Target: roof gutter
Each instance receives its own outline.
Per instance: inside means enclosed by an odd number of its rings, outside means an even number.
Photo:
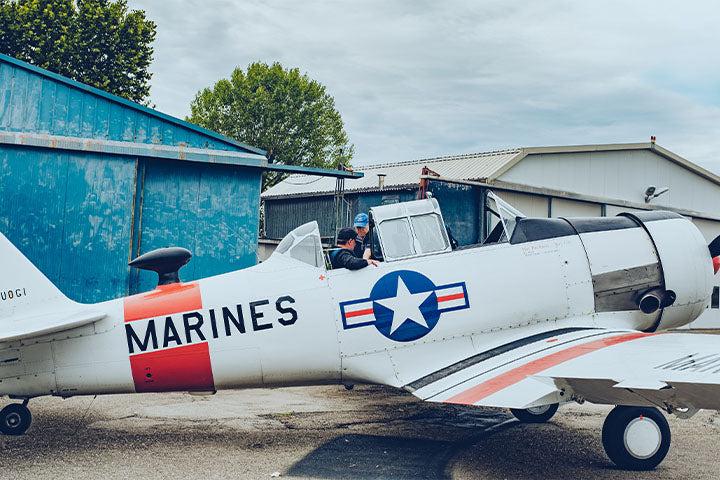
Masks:
[[[323,168],[310,167],[290,165],[269,163],[266,168],[267,170],[290,174],[291,173],[311,175],[336,177],[341,178],[356,179],[364,177],[364,173],[350,170],[346,170]]]
[[[321,176],[329,176],[349,178],[361,178],[364,173],[340,170],[270,164],[264,155],[228,150],[214,150],[190,147],[117,141],[30,133],[0,131],[0,145],[23,146],[45,149],[79,152],[88,152],[112,155],[166,159],[202,163],[208,163],[240,166],[292,173],[303,173]]]

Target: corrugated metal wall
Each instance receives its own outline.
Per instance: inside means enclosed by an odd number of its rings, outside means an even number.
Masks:
[[[69,296],[79,302],[107,298],[127,291],[127,262],[131,241],[135,162],[131,160],[101,155],[93,156],[17,147],[0,147],[0,229],[31,261]]]
[[[190,249],[196,255],[180,273],[184,281],[254,265],[258,230],[261,169],[235,166],[79,151],[0,144],[0,230],[64,292],[72,299],[83,302],[95,302],[154,288],[157,276],[151,272],[131,273],[126,263],[136,255],[161,246],[179,245]],[[0,131],[6,131],[152,144],[176,145],[182,143],[189,146],[246,152],[251,150],[221,139],[215,133],[198,131],[181,121],[75,83],[0,55]]]
[[[190,280],[249,266],[255,263],[259,216],[260,170],[228,166],[92,154],[68,153],[30,148],[0,147],[0,230],[67,295],[77,301],[92,302],[152,289],[157,277],[152,272],[132,273],[126,263],[136,255],[160,247],[175,245],[186,247],[193,252],[195,258],[182,271],[183,279]],[[140,168],[136,187],[136,165]]]
[[[291,198],[265,199],[264,204],[265,238],[274,239],[281,239],[289,232],[300,225],[314,220],[319,222],[321,237],[334,237],[334,227],[335,203],[334,196],[310,196],[301,198]],[[348,224],[339,226],[352,226],[352,220],[358,212],[367,212],[373,206],[411,200],[415,199],[415,191],[405,190],[380,192],[371,192],[360,194],[345,194],[345,217],[349,219]]]
[[[466,186],[448,183],[436,182],[430,182],[430,190],[439,203],[446,225],[450,228],[453,235],[461,245],[468,245],[480,242],[481,230],[481,189],[477,187]]]
[[[242,268],[255,264],[259,223],[259,198],[261,185],[259,171],[222,165],[184,163],[180,161],[160,160],[145,161],[144,179],[140,183],[142,193],[141,217],[137,220],[140,229],[138,253],[172,245],[184,247],[193,252],[193,259],[182,271],[183,278],[196,279]],[[142,291],[152,289],[156,283],[157,276],[149,272],[141,272],[139,279],[133,279],[132,291]]]

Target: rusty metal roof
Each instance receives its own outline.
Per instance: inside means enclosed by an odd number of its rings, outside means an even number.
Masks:
[[[365,174],[363,178],[345,181],[345,192],[365,191],[379,188],[379,175],[385,174],[384,189],[388,190],[418,185],[422,169],[426,167],[444,177],[465,180],[481,180],[493,177],[495,173],[500,171],[522,153],[520,149],[506,150],[430,158],[386,164],[356,167]],[[336,179],[311,175],[292,175],[264,192],[261,197],[266,198],[329,194],[335,191]]]

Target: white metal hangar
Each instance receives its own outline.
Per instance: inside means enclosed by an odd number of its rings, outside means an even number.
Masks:
[[[364,178],[347,181],[340,192],[334,179],[294,174],[262,194],[265,218],[264,243],[268,246],[296,226],[310,220],[320,220],[322,234],[331,239],[336,229],[347,225],[354,214],[376,205],[414,199],[420,188],[430,190],[440,203],[445,221],[461,244],[481,243],[491,228],[489,216],[485,215],[485,194],[490,188],[527,215],[537,217],[613,216],[623,211],[666,209],[675,211],[691,219],[700,229],[708,242],[720,234],[720,177],[713,173],[652,142],[640,143],[521,148],[481,153],[433,158],[362,167]],[[720,288],[714,287],[711,310],[701,317],[696,326],[720,326]]]

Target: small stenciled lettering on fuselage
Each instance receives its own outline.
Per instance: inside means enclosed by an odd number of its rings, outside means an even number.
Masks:
[[[678,358],[655,367],[655,369],[678,371],[683,371],[703,373],[711,373],[715,374],[720,373],[720,353],[715,353],[705,354],[695,353]]]
[[[27,296],[26,288],[17,288],[13,289],[4,290],[0,291],[0,301],[9,301]]]
[[[277,328],[284,328],[294,325],[298,319],[298,313],[294,307],[295,299],[287,295],[272,299],[262,299],[244,304],[197,310],[126,323],[125,328],[129,354],[133,354],[193,344],[223,337],[228,337]]]

